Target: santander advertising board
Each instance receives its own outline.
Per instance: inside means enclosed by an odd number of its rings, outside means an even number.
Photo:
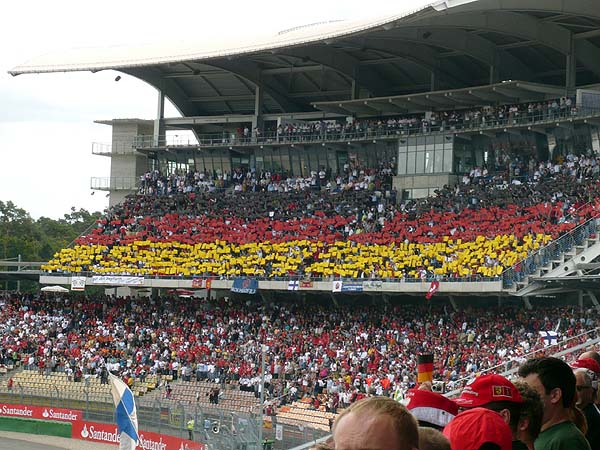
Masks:
[[[73,422],[72,433],[72,438],[81,440],[119,445],[120,437],[118,429],[115,425],[85,421]],[[205,446],[199,443],[171,436],[140,430],[137,449],[144,450],[205,450]]]
[[[38,406],[31,406],[10,404],[0,403],[0,416],[4,416],[24,418],[46,420],[52,420],[72,422],[83,420],[83,411],[58,408],[53,408]]]

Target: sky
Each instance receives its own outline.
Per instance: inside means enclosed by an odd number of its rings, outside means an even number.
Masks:
[[[245,1],[173,0],[169,2],[150,0],[104,0],[100,2],[61,0],[20,0],[3,5],[3,22],[0,30],[0,201],[11,201],[37,219],[42,216],[54,219],[61,218],[73,208],[100,212],[109,205],[105,191],[96,191],[92,196],[91,177],[109,177],[110,158],[92,155],[92,142],[111,143],[111,128],[93,121],[120,118],[154,119],[156,112],[156,91],[142,81],[113,71],[60,73],[11,76],[7,71],[37,56],[68,49],[173,42],[209,42],[216,36],[252,36],[258,34],[273,34],[292,27],[330,20],[352,20],[397,13],[429,4],[432,0],[354,0],[334,1],[305,0],[300,2],[267,0]],[[177,116],[175,109],[168,105],[165,111],[167,117]],[[120,82],[115,82],[116,75],[121,75]]]

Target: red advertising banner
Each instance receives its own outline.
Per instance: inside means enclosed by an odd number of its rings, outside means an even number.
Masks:
[[[66,409],[45,407],[41,406],[31,406],[10,404],[0,403],[0,416],[5,416],[25,418],[47,420],[52,420],[73,422],[77,422],[83,419],[83,411]]]
[[[211,279],[196,278],[192,279],[192,288],[196,288],[201,289],[199,288],[206,289],[211,289],[211,287],[212,279]]]
[[[117,426],[108,424],[84,421],[74,422],[72,428],[72,438],[87,441],[105,443],[118,445],[120,441],[120,437]],[[203,444],[171,436],[139,430],[139,441],[137,449],[148,450],[206,450]]]

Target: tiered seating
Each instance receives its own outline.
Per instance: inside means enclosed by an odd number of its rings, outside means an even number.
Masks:
[[[138,379],[135,379],[131,389],[134,395],[141,396],[145,395],[149,392],[157,388],[158,384],[158,376],[155,374],[151,374],[146,377],[144,383]]]
[[[330,421],[336,418],[336,414],[322,410],[315,410],[310,403],[310,399],[304,399],[302,400],[293,402],[291,405],[280,408],[277,414],[277,421],[285,424],[300,425],[307,426],[325,431],[330,431]]]
[[[445,187],[428,199],[407,201],[397,206],[392,197],[376,191],[375,182],[366,189],[337,191],[317,189],[300,192],[244,192],[236,194],[192,193],[157,196],[145,195],[131,196],[121,205],[114,207],[92,232],[77,239],[75,246],[59,252],[43,269],[52,272],[114,274],[181,277],[239,277],[284,278],[292,276],[309,276],[315,278],[366,278],[406,280],[436,277],[442,279],[469,278],[495,278],[539,248],[597,214],[600,208],[599,159],[571,156],[566,162],[540,163],[525,184],[510,184],[504,175],[493,176],[477,170],[456,188]]]
[[[241,411],[251,411],[256,409],[260,404],[252,392],[240,391],[238,384],[225,385],[225,387],[208,382],[196,381],[187,382],[174,383],[171,398],[176,401],[180,401],[185,404],[193,404],[204,408],[209,407],[216,407]],[[216,387],[220,387],[222,395],[219,397],[219,401],[217,405],[209,403],[209,392]],[[198,395],[198,402],[196,400]]]
[[[23,389],[24,392],[37,393],[43,392],[51,396],[53,392],[57,392],[62,397],[85,398],[86,394],[91,401],[105,401],[111,398],[110,386],[107,384],[101,384],[99,378],[93,377],[86,378],[80,382],[69,381],[65,372],[52,372],[48,374],[41,374],[36,370],[24,370],[13,375],[14,385],[13,389]]]

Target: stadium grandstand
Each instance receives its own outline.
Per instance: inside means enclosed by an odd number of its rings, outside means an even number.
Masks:
[[[600,3],[583,0],[444,0],[408,13],[357,22],[327,22],[283,31],[267,40],[199,47],[157,47],[90,49],[43,55],[11,70],[12,75],[54,72],[116,70],[143,80],[158,89],[156,120],[126,119],[98,120],[112,128],[112,144],[93,144],[93,153],[111,159],[111,177],[92,179],[91,188],[109,191],[111,202],[102,219],[41,267],[40,284],[71,286],[72,294],[6,295],[1,313],[6,369],[3,398],[40,399],[40,392],[60,385],[55,400],[82,397],[101,404],[107,393],[102,371],[119,371],[142,400],[151,427],[181,429],[190,410],[204,433],[200,439],[216,448],[241,448],[285,425],[284,449],[326,435],[337,411],[369,393],[399,397],[415,382],[417,353],[434,353],[434,377],[441,390],[454,390],[478,372],[512,370],[533,354],[564,352],[568,358],[596,343],[600,258]],[[92,298],[80,294],[88,285],[114,288],[109,296]],[[271,430],[250,424],[261,407]],[[177,108],[181,117],[164,117],[165,99]]]

